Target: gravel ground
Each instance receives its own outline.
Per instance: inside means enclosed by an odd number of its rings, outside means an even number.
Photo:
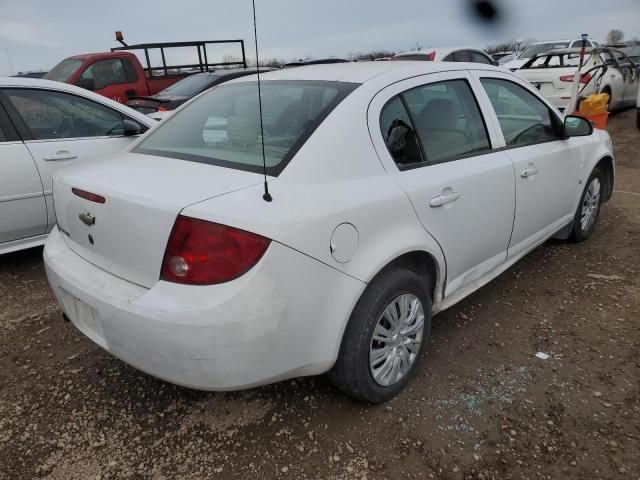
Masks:
[[[194,391],[170,385],[141,373],[105,353],[64,321],[47,286],[39,248],[0,257],[0,479],[76,479],[147,478],[151,479],[256,478],[365,479],[402,478],[558,479],[563,478],[640,479],[640,194],[640,133],[634,126],[635,111],[625,111],[609,120],[617,155],[617,192],[602,209],[600,222],[591,240],[578,246],[550,240],[489,285],[434,319],[431,341],[410,388],[388,404],[368,407],[343,397],[323,377],[299,379],[244,392],[217,394]],[[551,355],[546,361],[533,357],[538,350]]]

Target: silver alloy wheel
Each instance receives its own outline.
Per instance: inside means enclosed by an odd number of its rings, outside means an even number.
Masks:
[[[375,382],[382,386],[390,386],[401,380],[408,372],[416,359],[423,336],[425,315],[422,304],[414,294],[404,294],[393,299],[380,316],[375,326],[370,346],[369,356],[371,373]]]
[[[582,231],[588,231],[595,221],[600,201],[601,187],[600,181],[598,177],[594,177],[588,186],[583,202],[581,214],[581,225]]]

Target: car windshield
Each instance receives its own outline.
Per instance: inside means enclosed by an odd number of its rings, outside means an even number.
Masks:
[[[192,97],[205,90],[216,80],[221,76],[213,74],[194,74],[180,81],[161,91],[158,96],[168,95],[177,96]]]
[[[636,46],[634,47],[630,47],[623,49],[623,51],[630,59],[636,63],[640,63],[640,46]]]
[[[62,82],[68,82],[71,77],[78,69],[82,65],[83,61],[75,59],[66,59],[59,63],[45,75],[42,77],[45,79]]]
[[[164,121],[132,151],[139,153],[162,156],[260,173],[263,168],[263,147],[267,173],[274,176],[278,175],[301,146],[336,105],[355,88],[358,84],[339,82],[300,81],[262,81],[262,136],[258,100],[258,86],[255,81],[222,85],[211,90],[197,100]]]
[[[565,48],[569,46],[569,42],[550,42],[546,43],[534,44],[528,47],[522,52],[518,58],[523,59],[527,59],[532,57],[537,54],[556,49],[561,48]]]

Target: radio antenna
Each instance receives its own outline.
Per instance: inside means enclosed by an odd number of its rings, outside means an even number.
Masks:
[[[268,202],[272,202],[272,197],[268,190],[267,173],[265,149],[264,138],[263,116],[262,107],[261,90],[260,71],[258,49],[258,44],[256,20],[256,15],[255,0],[252,0],[254,33],[256,62],[256,67],[258,91],[258,99],[260,123],[261,144],[263,165],[264,185],[264,190],[263,199]]]

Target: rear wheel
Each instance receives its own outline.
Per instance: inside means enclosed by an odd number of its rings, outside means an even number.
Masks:
[[[329,375],[333,383],[345,393],[358,399],[373,403],[380,403],[394,396],[406,386],[417,364],[422,347],[426,341],[430,330],[431,320],[431,299],[427,291],[427,286],[423,279],[411,271],[402,269],[385,272],[375,279],[364,292],[352,314],[344,334],[338,358]]]
[[[591,174],[586,184],[574,217],[571,239],[577,242],[581,242],[589,238],[595,228],[599,215],[602,195],[603,179],[602,173],[597,167]]]

